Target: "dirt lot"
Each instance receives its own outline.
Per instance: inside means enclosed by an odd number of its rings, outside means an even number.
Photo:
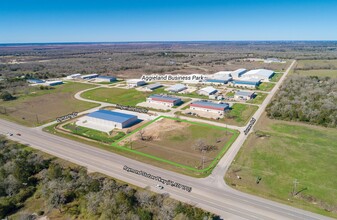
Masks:
[[[205,168],[209,165],[220,152],[225,144],[229,141],[233,134],[220,128],[206,126],[184,122],[179,122],[171,119],[163,118],[142,129],[144,132],[144,137],[150,140],[141,140],[139,131],[120,142],[119,145],[127,146],[133,149],[162,159],[167,160],[187,166],[200,169],[201,165],[202,155],[195,147],[196,140],[203,139],[206,144],[215,146],[216,150],[209,152],[205,154]]]

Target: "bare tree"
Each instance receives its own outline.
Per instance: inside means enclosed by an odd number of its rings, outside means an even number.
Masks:
[[[202,169],[204,169],[205,160],[205,156],[207,152],[208,153],[212,151],[214,151],[218,149],[217,146],[208,144],[205,143],[207,142],[203,139],[197,139],[194,145],[195,148],[194,149],[199,151],[202,155],[201,164],[202,162]]]
[[[145,131],[146,130],[142,129],[138,131],[138,136],[140,140],[144,141],[146,139],[145,136]]]

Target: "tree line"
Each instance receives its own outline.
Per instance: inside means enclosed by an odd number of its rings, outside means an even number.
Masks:
[[[38,152],[33,151],[24,146],[0,137],[0,218],[2,219],[18,212],[20,219],[34,219],[38,215],[49,215],[55,211],[59,214],[65,217],[84,219],[133,219],[137,220],[166,219],[218,219],[218,217],[210,213],[204,211],[191,205],[182,203],[172,199],[166,194],[156,194],[145,189],[141,189],[107,177],[100,174],[88,174],[84,167],[65,165],[54,159],[47,158]],[[35,215],[25,211],[25,201],[30,198],[29,203],[37,202],[39,199],[44,201],[40,209],[35,211]]]
[[[306,122],[312,124],[328,127],[337,127],[337,79],[335,78],[311,76],[301,76],[295,75],[287,78],[287,79],[281,87],[280,90],[266,109],[267,114],[270,118]]]

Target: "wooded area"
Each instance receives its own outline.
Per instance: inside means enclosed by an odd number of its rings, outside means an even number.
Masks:
[[[87,219],[165,219],[218,219],[218,217],[193,206],[188,204],[183,204],[173,199],[169,198],[168,194],[156,194],[147,190],[136,188],[125,183],[111,179],[99,174],[88,174],[86,168],[75,166],[62,165],[54,159],[47,158],[41,154],[15,142],[9,141],[0,136],[0,219],[18,212],[17,217],[21,219],[34,219],[33,214],[25,211],[25,201],[29,199],[29,203],[37,202],[42,199],[43,203],[41,208],[35,212],[38,215],[48,215],[53,212],[72,218]]]
[[[283,84],[266,110],[269,117],[277,119],[299,121],[317,125],[321,125],[327,127],[337,127],[337,79],[335,78],[308,76],[301,76],[295,75],[289,77]]]

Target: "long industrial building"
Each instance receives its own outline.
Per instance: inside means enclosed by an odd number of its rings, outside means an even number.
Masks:
[[[182,101],[181,98],[173,97],[172,96],[158,95],[154,94],[156,95],[152,95],[146,99],[148,103],[159,104],[166,106],[172,107],[178,105],[183,102]]]
[[[220,104],[208,101],[196,101],[190,104],[190,109],[193,110],[208,112],[213,113],[221,114],[225,112],[225,111],[229,109],[229,104],[227,103],[220,103]]]
[[[245,73],[244,72],[244,77],[247,78],[247,77],[250,78],[258,79],[264,81],[269,81],[270,77],[271,79],[272,77],[275,73],[275,72],[271,70],[261,69],[257,69],[255,70],[251,70]]]
[[[104,132],[108,132],[114,129],[115,128],[121,129],[132,126],[133,125],[138,122],[138,117],[134,115],[117,112],[113,111],[105,110],[98,110],[80,118],[76,125],[78,125],[91,128],[97,130],[103,131]]]

